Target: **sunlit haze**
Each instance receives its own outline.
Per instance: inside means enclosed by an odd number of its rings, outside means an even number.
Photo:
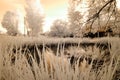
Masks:
[[[0,33],[6,33],[7,31],[5,28],[4,29],[0,23]]]
[[[79,4],[76,8],[76,11],[80,11],[80,14],[84,17],[82,19],[83,25],[82,26],[86,25],[85,24],[84,22],[86,22],[88,18],[87,16],[89,15],[89,11],[88,13],[89,8],[88,7],[89,3],[87,2],[90,0],[82,0],[80,6]]]
[[[43,28],[44,33],[45,32],[50,30],[50,26],[51,26],[54,20],[59,18],[61,19],[65,19],[63,20],[67,19],[67,15],[68,3],[69,0],[40,0],[40,3],[41,5],[39,5],[39,3],[35,6],[39,6],[38,5],[43,7],[40,8],[43,9],[43,12],[45,16],[45,20]],[[11,10],[9,11],[13,10],[13,11],[17,9],[18,9],[20,10],[22,15],[20,16],[24,16],[25,14],[24,8],[25,4],[25,0],[0,0],[0,7],[1,5],[0,10],[0,22],[2,21],[3,15],[6,13],[4,12]],[[79,5],[77,9],[81,10],[83,12],[80,14],[85,14],[87,15],[83,17],[85,18],[84,21],[86,18],[86,16],[90,13],[86,13],[87,9],[88,8],[84,9],[79,9],[82,8],[84,6],[85,8],[87,4],[88,3],[84,2],[83,3],[80,7]],[[120,8],[120,0],[117,0],[118,4],[117,2],[117,7]],[[21,32],[21,33],[25,32],[22,30],[24,30],[22,26],[20,29],[19,27],[19,29]],[[2,28],[0,27],[0,31],[7,32]],[[20,24],[22,25],[22,23]]]
[[[41,1],[41,5],[43,9],[45,16],[45,20],[43,28],[44,33],[45,31],[49,31],[50,29],[50,27],[53,21],[54,20],[58,18],[60,18],[65,19],[66,17],[67,12],[68,0],[41,0],[40,3]],[[0,6],[1,4],[0,11],[0,21],[2,21],[3,15],[4,15],[6,11],[20,9],[23,15],[26,13],[24,13],[24,9],[25,1],[23,0],[18,0],[20,1],[16,0],[0,0]],[[18,28],[21,30],[23,30],[23,29]],[[0,29],[2,29],[1,27]],[[20,31],[22,32],[24,31]]]
[[[44,33],[45,31],[49,31],[50,30],[50,26],[51,26],[54,20],[59,18],[62,19],[66,19],[67,18],[67,14],[68,0],[41,0],[41,3],[44,9],[46,18],[45,19],[45,24],[44,22],[45,26],[44,24],[43,29]]]
[[[115,0],[117,1],[117,6],[119,10],[120,8],[120,0]]]

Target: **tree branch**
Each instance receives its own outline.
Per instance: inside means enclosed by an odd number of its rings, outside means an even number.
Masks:
[[[101,9],[90,18],[86,21],[88,22],[92,19],[99,17],[100,12],[108,5],[115,1],[116,0],[109,0],[106,4],[101,7],[103,8],[99,8]]]

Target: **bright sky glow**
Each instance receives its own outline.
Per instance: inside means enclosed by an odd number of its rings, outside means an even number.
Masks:
[[[60,18],[65,19],[66,17],[67,12],[68,0],[39,0],[41,1],[37,0],[36,0],[35,5],[35,7],[37,7],[41,6],[41,10],[43,14],[44,13],[46,18],[45,19],[45,24],[44,22],[45,26],[44,24],[43,28],[44,33],[45,31],[49,31],[50,29],[50,27],[52,23],[56,18]],[[25,0],[0,0],[0,6],[1,4],[0,11],[0,21],[2,21],[3,16],[5,13],[5,12],[10,10],[11,11],[15,10],[17,9],[15,8],[20,9],[21,13],[24,14],[25,14],[24,8],[25,2]],[[22,26],[21,28],[19,28],[19,29],[21,33],[25,32],[22,30],[24,30]],[[31,0],[33,1],[35,0]],[[20,24],[22,25],[22,23]]]
[[[45,18],[46,16],[45,20],[45,24],[44,22],[45,25],[43,27],[43,32],[50,31],[50,28],[54,20],[59,19],[65,19],[63,20],[67,19],[67,12],[68,2],[65,0],[61,3],[54,3],[55,5],[54,7],[51,3],[51,7],[48,7],[47,10],[44,6],[45,10],[44,8],[45,12]],[[56,0],[51,0],[54,1]],[[57,6],[57,4],[58,4],[58,5]]]
[[[27,34],[27,29],[24,24],[24,14],[19,11],[21,10],[16,10],[18,21],[18,27],[19,33],[23,34]]]
[[[36,3],[36,7],[38,6],[42,6],[41,9],[45,15],[46,18],[45,19],[44,25],[45,24],[43,27],[43,31],[45,32],[50,30],[50,27],[55,19],[60,18],[65,19],[63,20],[67,19],[67,13],[68,1],[70,0],[40,0],[40,3],[39,0],[37,0]],[[17,9],[16,8],[20,10],[23,15],[20,16],[22,17],[25,13],[24,9],[25,1],[26,0],[0,0],[0,6],[1,4],[0,11],[0,20],[1,22],[2,18],[6,11],[13,10]],[[88,2],[87,4],[86,0],[82,0],[82,4],[77,7],[76,10],[80,10],[82,15],[83,13],[85,16],[83,17],[84,19],[83,18],[84,22],[87,18],[87,16],[89,13],[87,12],[88,8],[84,8],[82,7],[87,7]],[[120,0],[116,0],[117,2],[117,6],[120,10]],[[4,32],[6,32],[6,31],[5,29],[0,27],[0,30]],[[21,28],[18,29],[22,32],[21,33],[25,32],[22,30],[24,30],[22,26]],[[22,22],[21,25],[23,25]]]
[[[45,17],[45,24],[44,22],[45,25],[43,27],[43,32],[50,31],[50,28],[54,20],[59,19],[67,20],[67,6],[66,8],[62,7],[60,8],[56,8],[52,10],[51,11],[51,12],[46,13],[46,17],[45,15],[46,19]]]
[[[116,0],[117,2],[117,7],[120,11],[120,0]]]
[[[5,28],[4,29],[0,23],[0,33],[6,33],[7,31]]]
[[[81,4],[78,5],[76,9],[76,11],[80,11],[80,13],[83,17],[82,22],[83,20],[83,25],[82,26],[86,25],[85,24],[84,21],[85,23],[88,18],[89,12],[88,13],[89,8],[88,7],[89,1],[87,0],[81,0]],[[81,26],[81,28],[82,28],[82,27]]]

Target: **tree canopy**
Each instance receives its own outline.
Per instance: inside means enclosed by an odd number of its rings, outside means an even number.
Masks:
[[[117,33],[120,34],[120,25],[119,27],[120,21],[120,15],[119,17],[120,13],[119,10],[117,6],[117,1],[115,0],[70,0],[69,5],[69,15],[68,13],[69,17],[69,20],[71,24],[70,28],[75,29],[72,31],[76,34],[73,35],[80,35],[84,33],[85,32],[95,32],[103,29],[104,30],[105,30],[110,27],[112,28],[115,33],[117,29]]]
[[[33,36],[37,36],[41,31],[42,33],[43,19],[44,18],[42,8],[39,0],[34,0],[36,1],[30,0],[26,0],[26,8],[25,6],[26,14],[26,21],[28,25],[28,26],[30,29],[30,34],[28,35]]]

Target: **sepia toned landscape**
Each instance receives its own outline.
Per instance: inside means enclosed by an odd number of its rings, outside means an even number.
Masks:
[[[0,12],[0,70],[0,80],[120,80],[120,5],[120,0],[70,0],[66,1],[62,0],[61,1],[51,0],[23,0],[19,1],[11,0],[1,0],[0,3],[3,8]]]

